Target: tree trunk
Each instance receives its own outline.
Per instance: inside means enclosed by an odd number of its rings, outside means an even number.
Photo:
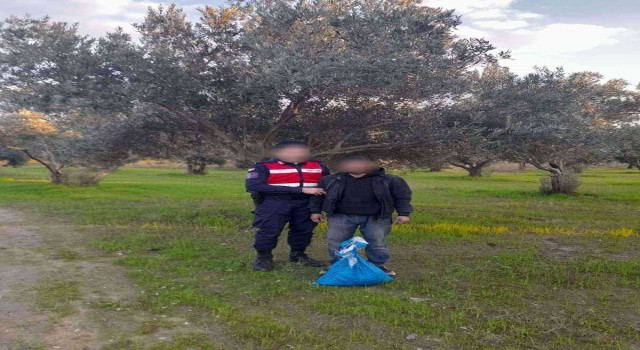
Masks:
[[[566,194],[574,194],[580,185],[580,181],[577,177],[577,174],[570,171],[569,172],[565,171],[561,168],[553,168],[551,172],[550,182],[551,186],[550,193],[553,194],[557,194],[561,193]]]
[[[187,167],[187,173],[193,175],[205,175],[206,173],[206,168],[207,164],[205,162],[194,160],[188,160],[186,161]]]
[[[46,167],[48,169],[50,176],[50,183],[55,184],[62,184],[64,180],[61,170],[64,165],[60,165],[53,160],[51,160],[48,162],[38,158],[33,155],[26,149],[21,150],[31,159],[32,159]]]
[[[527,163],[523,161],[522,161],[518,163],[518,169],[521,170],[521,171],[526,169],[526,167]]]
[[[488,164],[488,162],[469,163],[461,163],[453,161],[449,162],[453,166],[461,168],[467,171],[470,177],[478,177],[482,176],[482,171],[484,167],[484,166]]]
[[[50,183],[55,184],[63,184],[63,175],[60,171],[59,169],[49,169],[50,171]]]
[[[635,165],[640,171],[640,158],[638,159],[637,160],[636,158]]]
[[[474,166],[470,166],[467,170],[469,174],[469,176],[474,177],[480,177],[483,175],[483,171],[484,165],[472,165]]]
[[[562,193],[562,183],[563,177],[562,179],[562,174],[552,174],[551,177],[551,189],[552,193]]]

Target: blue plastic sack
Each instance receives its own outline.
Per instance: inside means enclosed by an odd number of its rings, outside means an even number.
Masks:
[[[368,286],[393,281],[393,279],[375,265],[367,261],[357,254],[358,250],[365,247],[369,244],[361,237],[355,237],[341,243],[339,250],[335,253],[341,258],[337,262],[333,263],[323,275],[315,281],[315,284],[329,286]]]

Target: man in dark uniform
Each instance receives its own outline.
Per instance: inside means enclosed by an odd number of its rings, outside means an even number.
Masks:
[[[311,155],[309,147],[303,143],[296,141],[284,141],[279,143],[272,148],[273,159],[255,164],[248,172],[246,179],[246,190],[251,193],[256,205],[253,226],[258,229],[255,238],[254,247],[257,252],[257,258],[253,265],[253,269],[257,271],[273,271],[273,259],[272,250],[276,247],[279,236],[287,223],[289,224],[288,243],[291,249],[289,261],[303,263],[309,266],[317,267],[324,266],[322,262],[312,259],[306,255],[305,251],[311,242],[313,231],[316,225],[311,219],[311,213],[308,206],[310,197],[325,194],[324,190],[317,187],[321,177],[330,174],[327,166],[322,162],[310,160]]]

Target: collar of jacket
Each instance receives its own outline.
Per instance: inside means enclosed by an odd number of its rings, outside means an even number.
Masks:
[[[366,175],[375,176],[381,176],[386,174],[385,169],[381,167],[380,168]],[[348,174],[349,173],[343,172],[340,172],[335,174],[337,178],[342,178]]]
[[[276,162],[280,164],[293,166],[298,165],[303,165],[310,161],[308,161],[297,163],[293,163],[287,162],[277,159],[270,160]]]

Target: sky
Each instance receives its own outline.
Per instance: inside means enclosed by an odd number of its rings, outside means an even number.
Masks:
[[[534,66],[563,67],[569,72],[590,70],[602,73],[606,79],[623,78],[635,85],[640,83],[640,0],[422,0],[426,6],[454,9],[462,18],[463,23],[456,33],[461,37],[479,37],[487,39],[499,50],[511,50],[513,59],[500,62],[519,74],[531,72]],[[78,22],[81,31],[87,34],[99,36],[118,26],[133,33],[132,23],[141,21],[148,7],[168,2],[151,0],[22,0],[18,1],[0,0],[0,17],[29,14],[35,17],[49,15],[55,20]],[[197,20],[199,7],[222,4],[223,0],[180,0],[175,2],[184,8],[191,19]]]

